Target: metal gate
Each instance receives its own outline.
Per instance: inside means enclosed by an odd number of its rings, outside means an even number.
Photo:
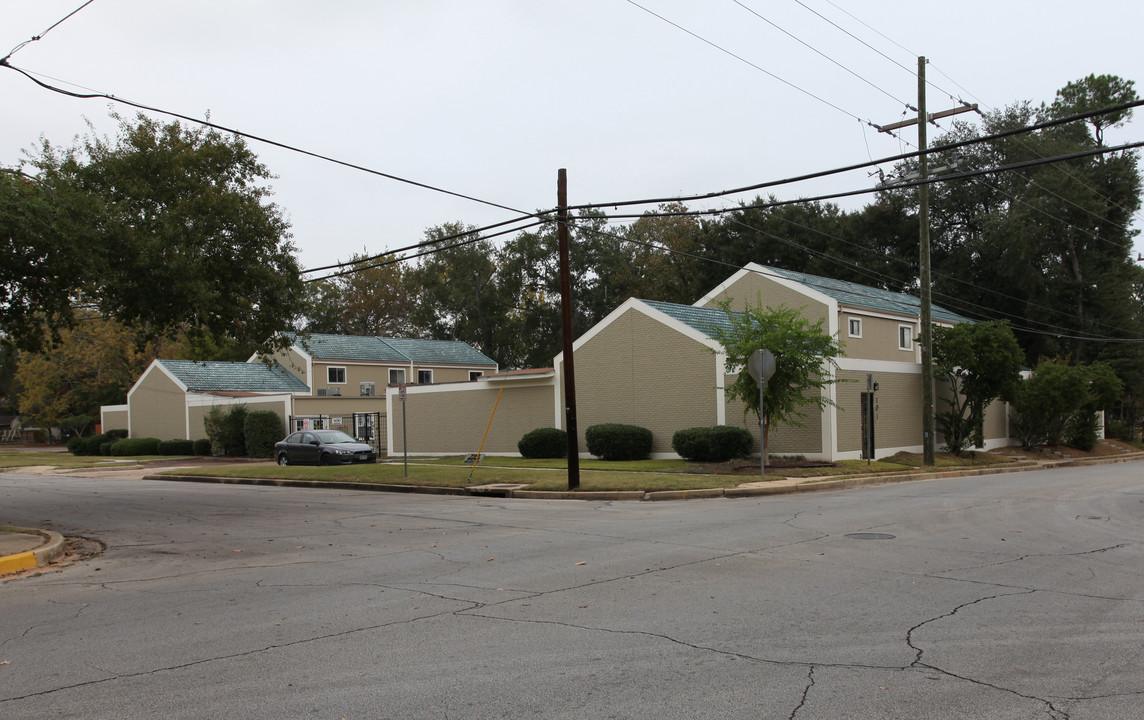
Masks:
[[[371,445],[381,455],[384,450],[382,446],[383,435],[381,418],[385,415],[379,412],[358,412],[345,415],[307,415],[289,416],[289,428],[291,433],[303,430],[327,429],[340,430],[353,437],[358,441]]]

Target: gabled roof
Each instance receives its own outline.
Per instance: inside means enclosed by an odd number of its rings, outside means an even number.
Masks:
[[[915,317],[920,316],[920,300],[913,295],[885,290],[855,283],[772,267],[756,265],[764,274],[778,276],[802,284],[830,297],[843,305]],[[934,321],[954,323],[970,322],[969,319],[936,305],[932,305],[931,316]]]
[[[209,361],[203,362],[176,360],[155,360],[163,368],[191,391],[204,392],[251,392],[260,393],[283,392],[308,392],[309,388],[303,382],[276,363],[269,367],[262,363],[230,362]]]
[[[496,362],[466,343],[458,341],[387,338],[371,336],[354,336],[323,334],[313,334],[294,338],[294,344],[315,359],[408,364],[408,363],[495,366]]]

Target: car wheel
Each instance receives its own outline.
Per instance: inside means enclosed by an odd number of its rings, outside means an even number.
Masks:
[[[286,453],[280,453],[277,458],[277,464],[280,466],[287,466],[289,463],[288,458]]]
[[[320,460],[320,465],[332,465],[332,456],[328,453],[322,453]]]

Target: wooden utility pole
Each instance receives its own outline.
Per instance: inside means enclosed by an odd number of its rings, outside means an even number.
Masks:
[[[919,219],[920,327],[923,411],[923,465],[931,466],[935,465],[935,448],[936,444],[935,421],[934,384],[932,364],[932,337],[929,208],[929,185],[924,182],[928,177],[927,134],[928,119],[926,106],[925,59],[922,55],[918,60],[918,147],[922,153],[919,157],[919,172],[922,183],[919,187]]]
[[[879,127],[879,132],[887,132],[914,124],[918,125],[919,171],[919,288],[920,310],[919,316],[922,375],[922,395],[923,463],[927,466],[935,465],[936,433],[932,345],[931,265],[930,257],[928,160],[927,123],[939,118],[977,110],[977,104],[967,105],[933,114],[927,114],[926,102],[925,57],[921,55],[918,59],[918,91],[917,118]]]
[[[565,408],[565,429],[567,433],[567,443],[568,491],[576,490],[579,486],[578,433],[576,415],[575,384],[573,349],[573,312],[571,286],[568,220],[567,186],[566,169],[558,169],[558,192],[557,213],[563,344],[563,369]]]

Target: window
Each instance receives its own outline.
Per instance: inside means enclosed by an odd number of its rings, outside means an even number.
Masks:
[[[483,376],[483,371],[469,371],[469,381],[475,381],[479,378]]]
[[[363,397],[370,397],[375,396],[375,383],[371,382],[361,382],[359,385],[359,394]]]
[[[913,350],[913,344],[914,330],[912,325],[899,325],[899,349],[904,350]]]
[[[327,379],[329,384],[346,384],[346,367],[334,367],[332,366],[327,368]]]
[[[862,322],[860,318],[849,318],[849,336],[855,338],[862,338]]]
[[[405,384],[406,380],[405,371],[403,368],[391,368],[389,371],[389,384],[394,385]]]
[[[418,370],[417,377],[417,384],[432,384],[433,380],[433,370]]]

